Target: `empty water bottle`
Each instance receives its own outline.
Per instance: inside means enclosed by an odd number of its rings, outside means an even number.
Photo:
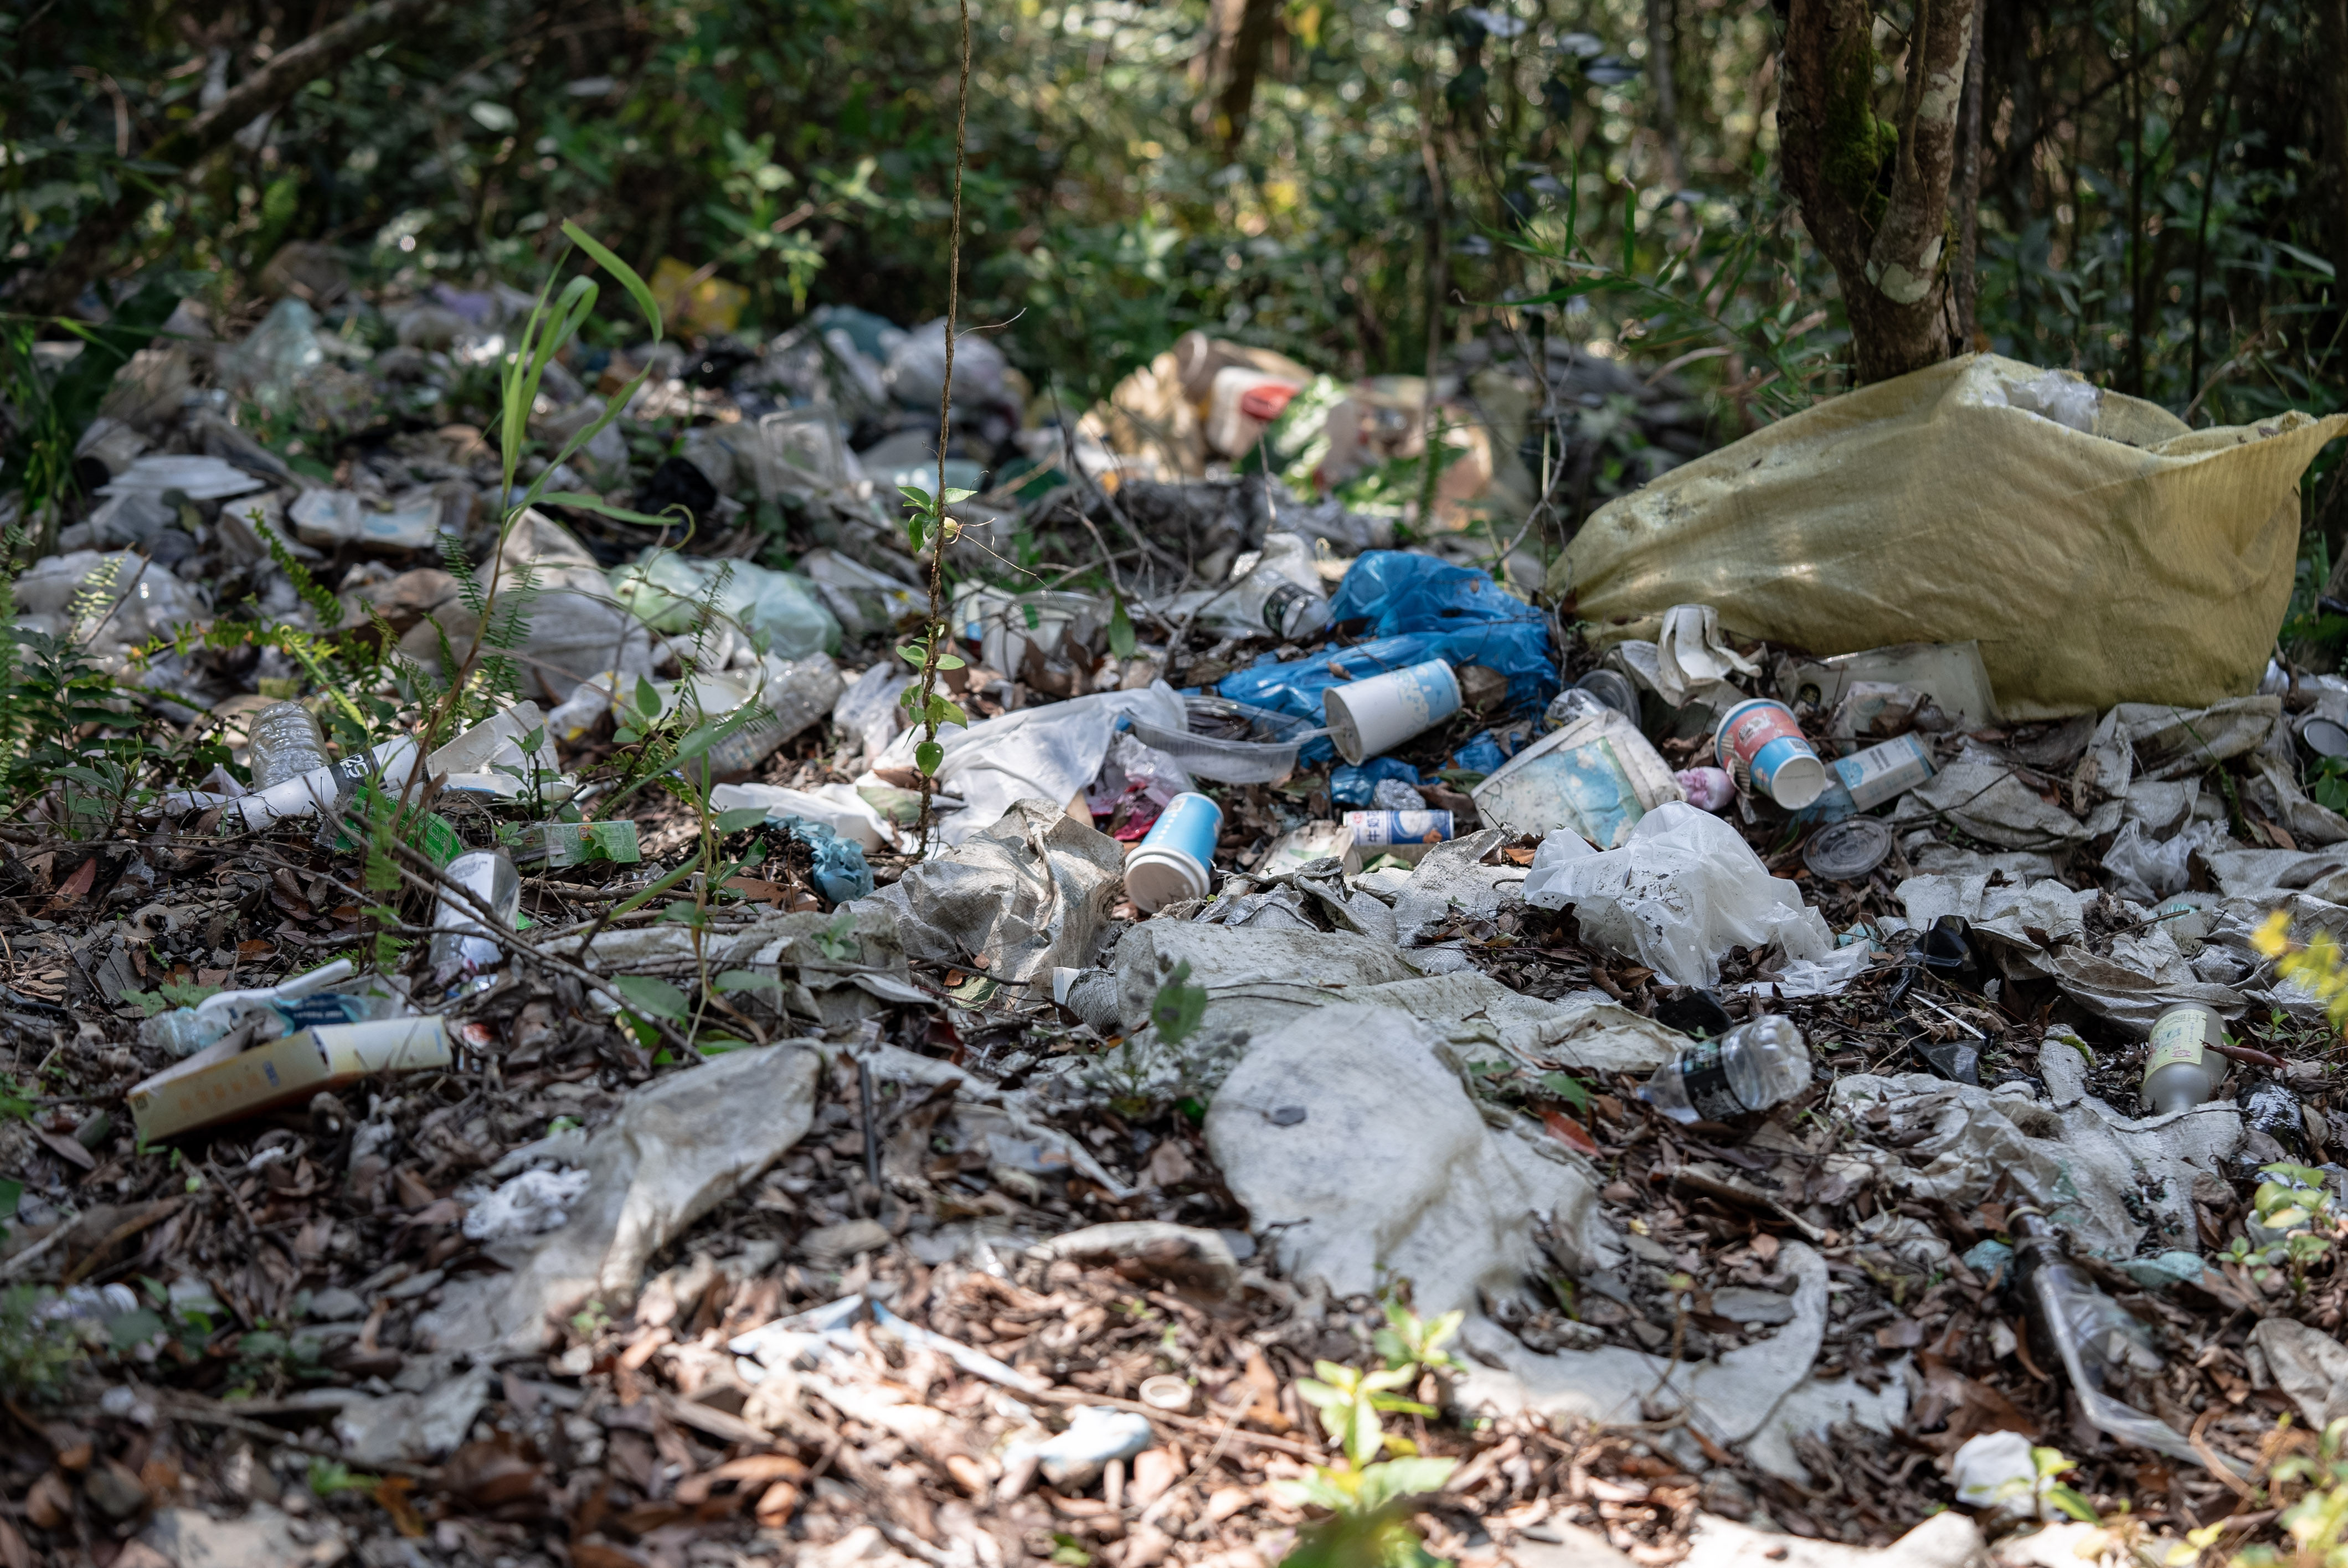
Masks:
[[[249,731],[249,757],[252,790],[257,793],[330,765],[321,728],[314,715],[300,703],[287,700],[260,710],[252,720]]]
[[[2029,1326],[2042,1362],[2058,1363],[2070,1380],[2086,1420],[2114,1438],[2189,1461],[2197,1455],[2188,1440],[2166,1423],[2123,1400],[2110,1390],[2150,1378],[2165,1365],[2147,1326],[2102,1290],[2066,1255],[2058,1231],[2043,1214],[2024,1209],[2009,1217],[2015,1247],[2013,1284],[2024,1301]]]
[[[2140,1093],[2147,1115],[2166,1115],[2209,1101],[2227,1071],[2226,1059],[2213,1048],[2223,1040],[2224,1020],[2212,1008],[2199,1002],[2175,1004],[2162,1012],[2153,1024]]]
[[[1738,1026],[1718,1039],[1694,1041],[1673,1061],[1658,1070],[1641,1091],[1643,1098],[1676,1122],[1725,1121],[1782,1102],[1810,1084],[1812,1073],[1807,1047],[1798,1028],[1787,1017],[1770,1014]]]
[[[1289,533],[1267,533],[1260,559],[1231,592],[1225,613],[1218,617],[1219,623],[1237,622],[1236,630],[1267,632],[1284,641],[1301,641],[1316,635],[1329,624],[1330,613],[1309,543],[1300,536]]]
[[[488,929],[471,903],[445,893],[438,899],[428,957],[434,979],[444,986],[464,976],[495,968],[503,961],[504,948],[488,934]],[[510,931],[518,910],[520,888],[518,873],[505,849],[470,851],[453,859],[443,873],[449,881],[473,893],[494,914],[498,927]]]

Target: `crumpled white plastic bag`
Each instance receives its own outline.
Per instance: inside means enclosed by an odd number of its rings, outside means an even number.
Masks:
[[[1600,853],[1571,833],[1553,834],[1544,840],[1524,885],[1525,902],[1534,907],[1575,909],[1582,936],[1633,956],[1677,985],[1710,988],[1718,981],[1720,961],[1735,945],[1756,948],[1775,940],[1790,960],[1824,959],[1834,948],[1833,934],[1818,912],[1804,905],[1796,883],[1774,877],[1730,824],[1683,803],[1665,803],[1646,813],[1620,848]]]

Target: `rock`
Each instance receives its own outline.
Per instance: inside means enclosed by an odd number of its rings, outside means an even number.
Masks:
[[[310,1568],[314,1550],[295,1538],[289,1517],[273,1507],[257,1503],[240,1519],[217,1520],[194,1508],[176,1508],[160,1511],[138,1539],[175,1568]]]
[[[315,1293],[311,1299],[308,1316],[314,1320],[323,1322],[339,1322],[365,1317],[368,1310],[366,1301],[352,1290],[340,1287],[330,1287]]]
[[[489,1398],[489,1373],[485,1368],[439,1375],[426,1390],[352,1400],[335,1419],[335,1434],[350,1464],[362,1467],[396,1460],[428,1463],[448,1454],[463,1442],[474,1419]]]
[[[1964,1515],[1952,1512],[1934,1515],[1885,1548],[1874,1550],[1766,1532],[1712,1515],[1701,1515],[1680,1568],[1988,1568],[1990,1559],[1979,1529]]]
[[[1583,1527],[1554,1520],[1532,1527],[1549,1539],[1537,1539],[1529,1532],[1520,1536],[1508,1549],[1502,1560],[1513,1568],[1632,1568],[1633,1560],[1613,1547],[1601,1533]]]
[[[91,1503],[109,1518],[122,1520],[133,1516],[147,1506],[150,1498],[139,1478],[118,1461],[108,1459],[92,1467],[84,1481],[84,1490]]]
[[[857,1219],[810,1230],[802,1236],[800,1245],[806,1259],[820,1267],[832,1268],[851,1261],[857,1255],[884,1248],[891,1238],[887,1227],[871,1219]]]

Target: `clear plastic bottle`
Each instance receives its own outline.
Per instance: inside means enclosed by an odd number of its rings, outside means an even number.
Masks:
[[[1270,634],[1290,642],[1314,637],[1329,624],[1329,611],[1310,543],[1298,534],[1269,532],[1257,561],[1231,590],[1211,607],[1215,626],[1240,634]]]
[[[428,957],[434,979],[444,985],[462,976],[495,968],[504,961],[504,948],[489,936],[472,905],[443,893],[438,900]],[[491,908],[500,927],[511,929],[519,908],[520,879],[505,849],[471,851],[450,861],[444,873],[448,880],[469,890]]]
[[[1557,730],[1584,719],[1613,711],[1592,691],[1578,687],[1564,689],[1550,703],[1544,713],[1544,724],[1550,730]]]
[[[330,765],[324,737],[315,717],[300,703],[287,700],[258,711],[249,728],[249,757],[252,790],[255,794]]]
[[[1673,1061],[1658,1070],[1641,1091],[1643,1098],[1676,1122],[1725,1121],[1779,1103],[1809,1084],[1812,1076],[1808,1050],[1799,1029],[1787,1017],[1770,1014],[1738,1026],[1716,1040],[1698,1040],[1687,1048]]]
[[[2163,1115],[2197,1106],[2211,1098],[2227,1070],[2224,1057],[2211,1048],[2223,1040],[2223,1020],[2214,1009],[2202,1003],[2179,1003],[2166,1009],[2157,1018],[2151,1031],[2140,1095],[2147,1115]]]
[[[2148,1328],[2067,1258],[2059,1232],[2044,1216],[2033,1211],[2015,1213],[2009,1221],[2015,1245],[2013,1282],[2025,1305],[2029,1326],[2042,1360],[2058,1363],[2071,1381],[2083,1414],[2091,1424],[2115,1438],[2190,1461],[2196,1454],[2188,1440],[2166,1423],[2127,1403],[2112,1391],[2157,1375],[2165,1364]]]

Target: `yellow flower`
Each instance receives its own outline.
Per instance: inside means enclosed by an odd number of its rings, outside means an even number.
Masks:
[[[2252,934],[2251,944],[2257,951],[2269,958],[2280,957],[2289,948],[2288,934],[2290,921],[2287,910],[2274,910],[2258,930]]]

